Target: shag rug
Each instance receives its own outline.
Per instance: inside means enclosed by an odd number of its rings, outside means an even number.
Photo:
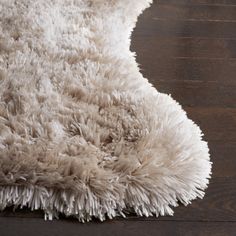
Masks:
[[[0,205],[1,211],[8,206],[25,207],[44,210],[46,219],[58,217],[60,213],[78,218],[82,222],[90,220],[94,217],[102,220],[119,216],[124,216],[132,212],[140,216],[173,215],[173,208],[180,203],[186,205],[196,198],[203,198],[211,173],[211,164],[207,142],[202,140],[202,132],[196,124],[190,120],[177,102],[169,95],[160,93],[142,75],[135,60],[135,53],[130,51],[130,37],[139,15],[151,4],[151,0],[20,0],[0,0]]]

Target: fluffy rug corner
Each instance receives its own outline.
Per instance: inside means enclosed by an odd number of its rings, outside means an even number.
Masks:
[[[188,118],[184,110],[171,96],[158,92],[142,75],[135,60],[135,54],[130,51],[130,36],[139,15],[151,4],[152,0],[38,0],[1,0],[0,5],[0,211],[9,206],[21,207],[26,206],[33,210],[40,209],[44,210],[46,219],[57,217],[60,213],[78,218],[82,222],[88,221],[95,217],[101,220],[134,212],[140,216],[173,215],[173,208],[180,203],[187,205],[195,198],[202,198],[207,187],[211,173],[211,164],[207,142],[202,140],[202,133],[199,127]]]

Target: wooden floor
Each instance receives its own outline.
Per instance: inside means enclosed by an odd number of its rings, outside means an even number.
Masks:
[[[137,58],[143,73],[155,86],[159,91],[172,94],[174,98],[180,102],[193,120],[200,125],[205,134],[205,139],[209,141],[211,156],[214,163],[213,168],[213,176],[204,199],[194,201],[192,205],[187,207],[181,206],[175,209],[175,217],[149,218],[141,218],[131,217],[127,219],[118,218],[104,223],[94,222],[86,224],[81,224],[71,219],[55,220],[51,222],[45,222],[42,218],[42,212],[18,211],[13,214],[9,209],[0,214],[0,236],[19,236],[23,235],[38,236],[68,236],[89,235],[106,236],[129,236],[133,235],[140,236],[168,235],[173,236],[190,236],[194,235],[205,236],[221,236],[236,235],[236,0],[159,0],[141,16],[137,27],[133,35],[132,50],[137,51]]]

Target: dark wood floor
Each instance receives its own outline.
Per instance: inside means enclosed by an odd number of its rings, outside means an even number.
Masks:
[[[45,222],[42,218],[42,212],[18,211],[13,214],[10,209],[0,213],[0,236],[16,236],[27,235],[42,236],[67,235],[71,236],[84,235],[88,236],[93,235],[101,236],[112,235],[116,236],[120,235],[129,236],[134,235],[146,236],[161,235],[180,236],[184,235],[189,236],[195,235],[204,236],[221,236],[236,235],[236,92],[236,0],[159,0],[141,16],[137,27],[133,35],[132,50],[137,51],[137,60],[141,66],[143,74],[152,82],[159,91],[172,94],[175,99],[179,101],[188,112],[189,116],[201,126],[209,143],[213,163],[213,177],[204,199],[194,201],[192,205],[187,207],[181,206],[175,209],[175,217],[149,218],[135,218],[110,220],[103,223],[94,222],[86,224],[81,224],[71,219],[55,220],[51,222]]]

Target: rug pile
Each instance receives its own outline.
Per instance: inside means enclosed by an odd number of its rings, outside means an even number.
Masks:
[[[173,215],[173,208],[179,203],[188,204],[197,197],[203,198],[211,173],[211,165],[207,143],[202,140],[202,132],[196,124],[189,119],[181,107],[171,96],[158,92],[139,71],[135,58],[135,53],[130,51],[130,37],[139,15],[151,4],[151,0],[25,0],[1,0],[0,5],[0,210],[4,209],[8,206],[22,207],[27,206],[33,210],[40,209],[44,210],[46,219],[52,219],[62,213],[67,216],[73,216],[82,222],[90,220],[94,217],[103,220],[117,216],[125,216],[132,212],[140,216]]]

